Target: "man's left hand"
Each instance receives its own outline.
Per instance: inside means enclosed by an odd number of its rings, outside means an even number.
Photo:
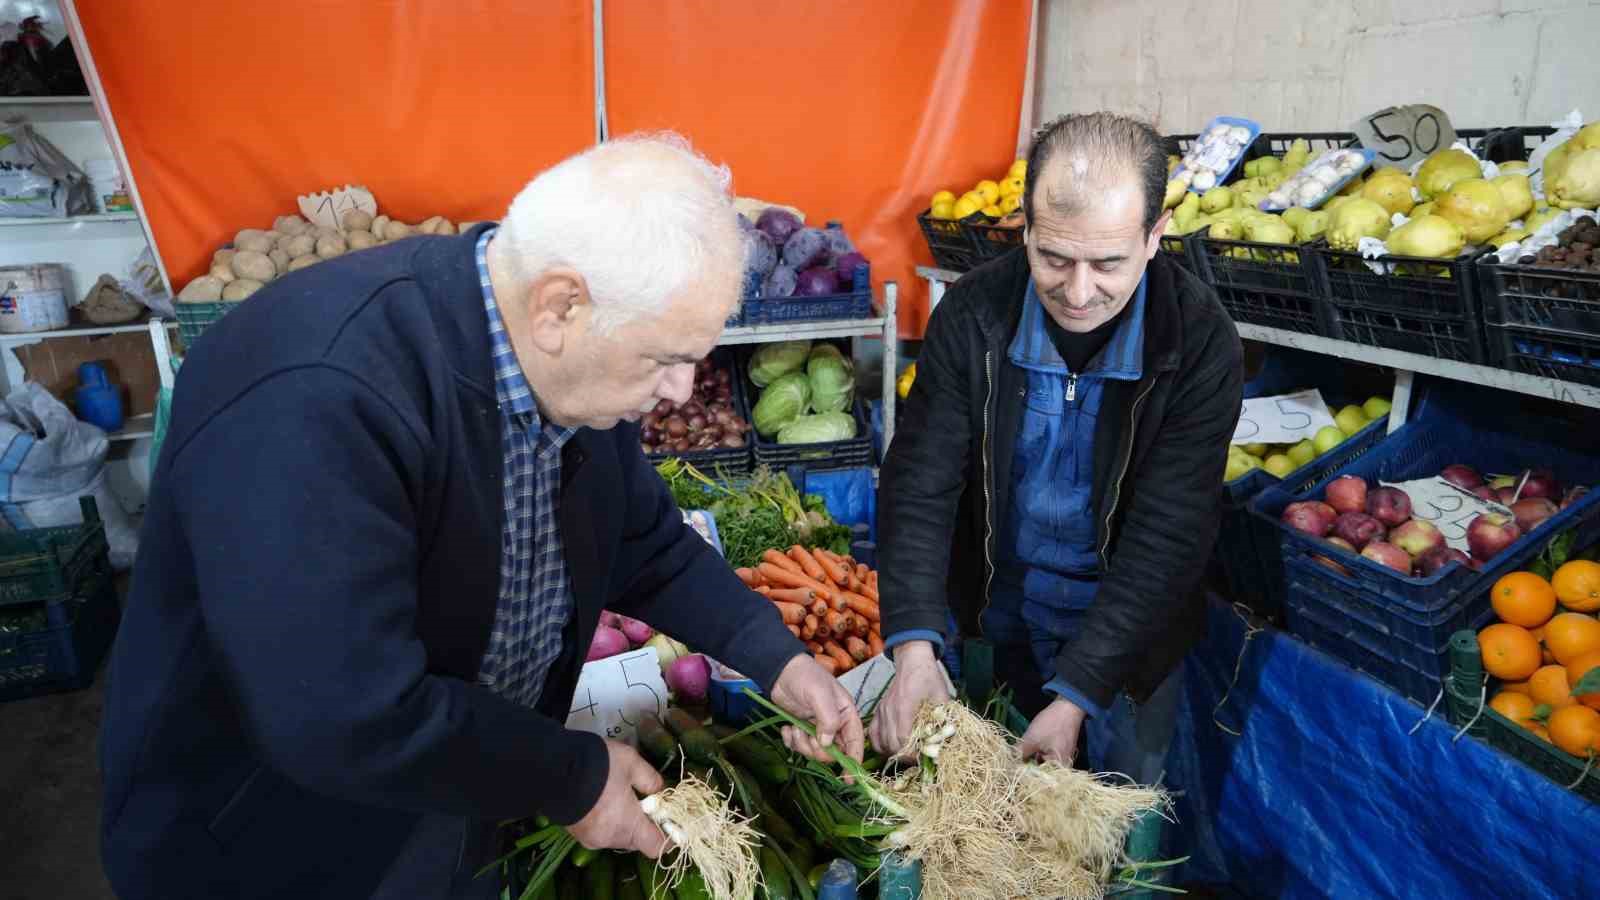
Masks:
[[[1058,762],[1064,765],[1071,765],[1075,757],[1080,730],[1086,715],[1082,709],[1068,700],[1058,698],[1037,715],[1030,724],[1019,745],[1019,752],[1024,759],[1036,758]]]
[[[863,726],[853,700],[837,681],[808,655],[800,654],[791,659],[782,671],[772,690],[772,698],[777,705],[799,718],[809,720],[815,727],[815,737],[791,726],[783,727],[783,740],[791,750],[829,764],[833,759],[825,748],[836,742],[844,753],[859,762],[862,758],[864,746]]]

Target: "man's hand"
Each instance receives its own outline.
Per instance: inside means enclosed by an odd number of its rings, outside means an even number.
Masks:
[[[640,795],[649,795],[660,791],[664,785],[660,774],[629,746],[616,741],[605,740],[609,763],[605,786],[595,804],[585,816],[566,830],[584,846],[593,849],[637,850],[652,859],[658,858],[668,845],[667,839],[658,827],[643,811],[640,805]]]
[[[925,701],[941,703],[952,699],[940,662],[935,655],[932,644],[927,641],[908,641],[894,648],[895,674],[889,688],[875,710],[870,730],[873,745],[882,754],[899,754],[910,733],[915,716]]]
[[[1055,761],[1065,765],[1071,765],[1075,756],[1079,733],[1086,714],[1080,707],[1065,699],[1058,698],[1037,715],[1030,724],[1019,745],[1019,752],[1023,759],[1036,758]]]
[[[799,654],[788,662],[773,687],[772,698],[776,704],[797,717],[810,720],[815,727],[815,738],[792,726],[782,728],[783,740],[790,749],[824,763],[832,763],[832,758],[825,749],[836,741],[845,754],[858,762],[862,759],[864,743],[862,724],[853,700],[837,681],[808,655]]]

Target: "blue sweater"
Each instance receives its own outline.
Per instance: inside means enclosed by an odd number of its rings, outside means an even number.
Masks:
[[[580,431],[564,448],[560,518],[576,609],[536,710],[504,701],[474,683],[495,612],[500,548],[502,458],[488,335],[469,235],[425,237],[341,257],[276,281],[210,329],[186,360],[153,484],[125,616],[112,656],[100,750],[105,783],[101,852],[110,881],[121,898],[367,897],[424,813],[488,821],[539,814],[570,824],[590,808],[606,778],[607,757],[599,737],[562,728],[573,686],[603,606],[640,618],[735,666],[767,688],[800,647],[779,620],[681,520],[664,486],[640,453],[636,427]]]

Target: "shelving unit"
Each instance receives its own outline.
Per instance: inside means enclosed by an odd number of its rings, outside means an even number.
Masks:
[[[33,122],[92,121],[98,118],[91,96],[42,96],[38,97],[0,97],[0,121],[21,114]]]
[[[134,212],[113,212],[64,217],[0,217],[0,227],[28,227],[101,225],[119,223],[139,223],[139,215]]]

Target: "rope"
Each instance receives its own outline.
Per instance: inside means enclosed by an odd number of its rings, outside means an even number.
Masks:
[[[1428,707],[1423,717],[1416,722],[1407,732],[1408,736],[1416,733],[1424,723],[1430,719],[1433,713],[1445,695],[1443,687]]]
[[[1242,664],[1250,642],[1256,635],[1263,632],[1265,628],[1252,624],[1249,617],[1255,614],[1246,604],[1235,601],[1230,606],[1245,626],[1246,632],[1238,654],[1232,679],[1228,688],[1213,709],[1213,724],[1221,730],[1235,737],[1242,737],[1242,732],[1233,729],[1218,720],[1217,715],[1228,700],[1242,672]]]
[[[1585,767],[1576,780],[1566,787],[1574,790],[1580,785],[1591,770],[1595,762],[1596,756],[1592,750],[1588,757]]]
[[[1480,696],[1478,706],[1474,713],[1469,719],[1456,733],[1451,739],[1454,744],[1472,727],[1481,716],[1485,708],[1487,674],[1480,684]]]

